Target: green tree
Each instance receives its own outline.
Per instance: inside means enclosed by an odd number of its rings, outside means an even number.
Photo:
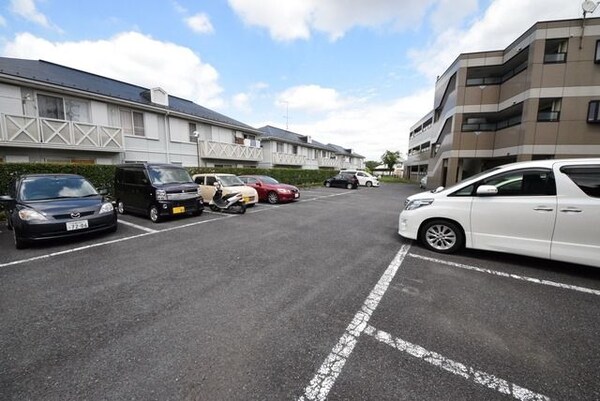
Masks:
[[[392,171],[394,169],[394,165],[395,165],[402,160],[401,155],[399,151],[392,151],[386,150],[386,152],[382,155],[381,160],[383,164],[387,166],[388,170]]]
[[[365,164],[367,170],[372,173],[375,169],[380,163],[379,161],[374,161],[370,160],[372,161],[366,161]]]

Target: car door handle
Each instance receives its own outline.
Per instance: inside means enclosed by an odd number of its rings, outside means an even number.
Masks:
[[[539,206],[533,209],[533,210],[537,211],[541,211],[550,212],[554,210],[553,208],[549,207],[541,206]]]
[[[573,208],[566,208],[564,209],[560,209],[560,212],[567,213],[581,213],[582,211],[581,209]]]

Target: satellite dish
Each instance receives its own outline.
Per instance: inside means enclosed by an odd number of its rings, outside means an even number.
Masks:
[[[593,13],[597,6],[597,4],[592,1],[588,0],[587,0],[582,3],[582,8],[585,14],[586,13]]]

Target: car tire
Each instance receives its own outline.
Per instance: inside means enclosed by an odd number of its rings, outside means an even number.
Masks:
[[[203,209],[201,209],[194,211],[192,214],[192,215],[198,217],[196,216],[201,216],[203,213]]]
[[[13,237],[16,250],[17,249],[23,249],[27,248],[28,244],[28,243],[21,238],[17,230],[13,228]]]
[[[371,181],[367,181],[365,185],[367,186],[365,187],[372,187],[372,185],[373,185]]]
[[[324,183],[325,187],[329,188],[331,185],[331,183],[330,182],[326,182]]]
[[[124,203],[120,200],[118,200],[117,203],[117,212],[122,215],[125,214]]]
[[[150,207],[149,212],[149,216],[150,220],[154,223],[159,223],[161,220],[161,218],[159,210],[157,206],[154,205]]]
[[[221,210],[215,205],[211,204],[210,206],[209,204],[210,209],[215,212],[217,212]]]
[[[451,221],[438,219],[427,222],[420,231],[420,239],[422,244],[428,249],[436,252],[448,254],[456,252],[463,247],[465,240],[464,234],[462,229],[458,224]]]
[[[268,203],[273,204],[275,204],[279,202],[279,198],[276,192],[272,191],[270,191],[267,195],[267,199]]]
[[[353,189],[353,184],[350,183],[346,185],[346,188],[349,189]]]

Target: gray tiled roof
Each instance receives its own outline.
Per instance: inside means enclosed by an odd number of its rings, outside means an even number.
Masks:
[[[279,139],[287,142],[296,144],[325,150],[332,151],[328,146],[312,139],[310,144],[305,141],[306,136],[289,131],[281,129],[271,126],[265,126],[259,129],[263,134],[261,140],[263,141],[271,139]]]
[[[342,147],[342,146],[331,144],[327,144],[327,146],[331,148],[336,154],[351,156],[362,158],[365,157],[358,154],[352,152],[351,149],[347,149]]]
[[[60,65],[41,60],[31,60],[0,57],[0,75],[14,76],[47,84],[59,85],[63,87],[137,103],[144,106],[162,107],[154,104],[144,95],[150,89]],[[164,108],[169,110],[183,113],[203,119],[232,126],[242,130],[257,131],[253,127],[184,99],[169,95],[169,106]]]

